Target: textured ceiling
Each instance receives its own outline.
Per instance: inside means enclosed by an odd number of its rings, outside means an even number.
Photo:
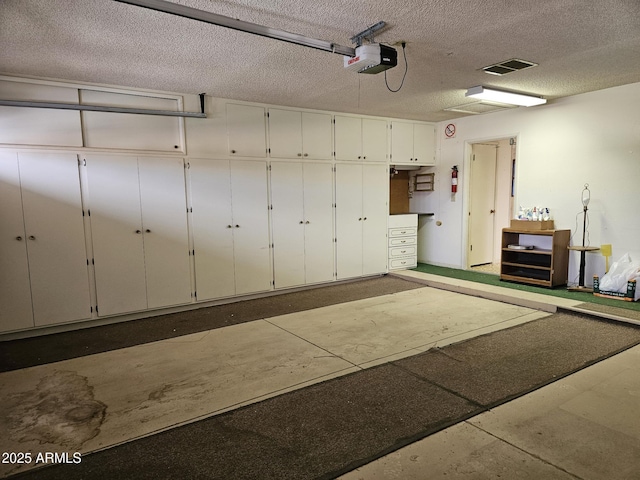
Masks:
[[[402,90],[394,94],[386,88],[384,74],[364,75],[344,70],[341,56],[109,0],[1,0],[0,11],[0,73],[51,78],[194,94],[204,92],[212,96],[272,104],[433,121],[450,119],[466,114],[445,109],[470,103],[463,95],[468,87],[483,85],[536,94],[550,99],[640,81],[640,2],[636,0],[483,0],[313,0],[172,0],[190,7],[351,47],[350,37],[381,20],[389,26],[376,36],[374,41],[393,45],[405,40],[408,71]],[[486,74],[480,68],[516,57],[540,64],[536,67],[499,77]],[[398,66],[386,72],[390,88],[399,88],[405,68],[400,46]]]

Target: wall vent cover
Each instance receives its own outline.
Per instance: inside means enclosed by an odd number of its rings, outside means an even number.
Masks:
[[[503,75],[517,71],[537,66],[539,64],[515,58],[513,59],[507,60],[499,63],[484,67],[481,69],[487,73],[495,75]]]

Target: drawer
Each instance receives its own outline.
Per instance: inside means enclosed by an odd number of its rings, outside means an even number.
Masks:
[[[408,257],[404,258],[391,259],[389,262],[389,269],[412,268],[417,267],[417,257]]]
[[[393,228],[389,229],[389,237],[409,236],[416,235],[417,235],[417,228],[413,227],[407,227],[405,228]]]
[[[389,258],[395,257],[410,256],[415,256],[417,253],[417,249],[415,245],[408,246],[402,246],[389,248]]]
[[[416,245],[417,243],[417,238],[418,237],[415,236],[411,237],[390,237],[389,240],[389,246],[391,247],[395,246],[410,245]]]

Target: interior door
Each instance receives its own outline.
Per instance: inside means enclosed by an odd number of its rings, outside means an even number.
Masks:
[[[495,204],[495,187],[497,156],[497,145],[475,144],[472,147],[472,156],[470,164],[469,207],[469,249],[468,262],[469,266],[493,263]]]

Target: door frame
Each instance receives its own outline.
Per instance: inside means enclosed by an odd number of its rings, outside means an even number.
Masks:
[[[496,168],[496,190],[502,187],[508,191],[510,196],[509,200],[508,213],[509,218],[513,218],[516,203],[517,193],[517,169],[514,173],[514,166],[513,159],[516,159],[515,166],[519,157],[519,133],[497,135],[469,140],[465,141],[464,150],[463,175],[461,188],[463,189],[462,236],[464,240],[461,244],[461,255],[463,268],[467,270],[470,269],[469,262],[469,247],[470,239],[469,216],[471,179],[470,179],[472,148],[474,144],[484,144],[492,142],[508,141],[512,147],[512,151],[510,163],[510,174],[508,177],[508,185],[499,184],[499,168]],[[494,244],[500,244],[501,240],[497,232],[497,228],[493,228]],[[498,262],[499,258],[493,260]]]

